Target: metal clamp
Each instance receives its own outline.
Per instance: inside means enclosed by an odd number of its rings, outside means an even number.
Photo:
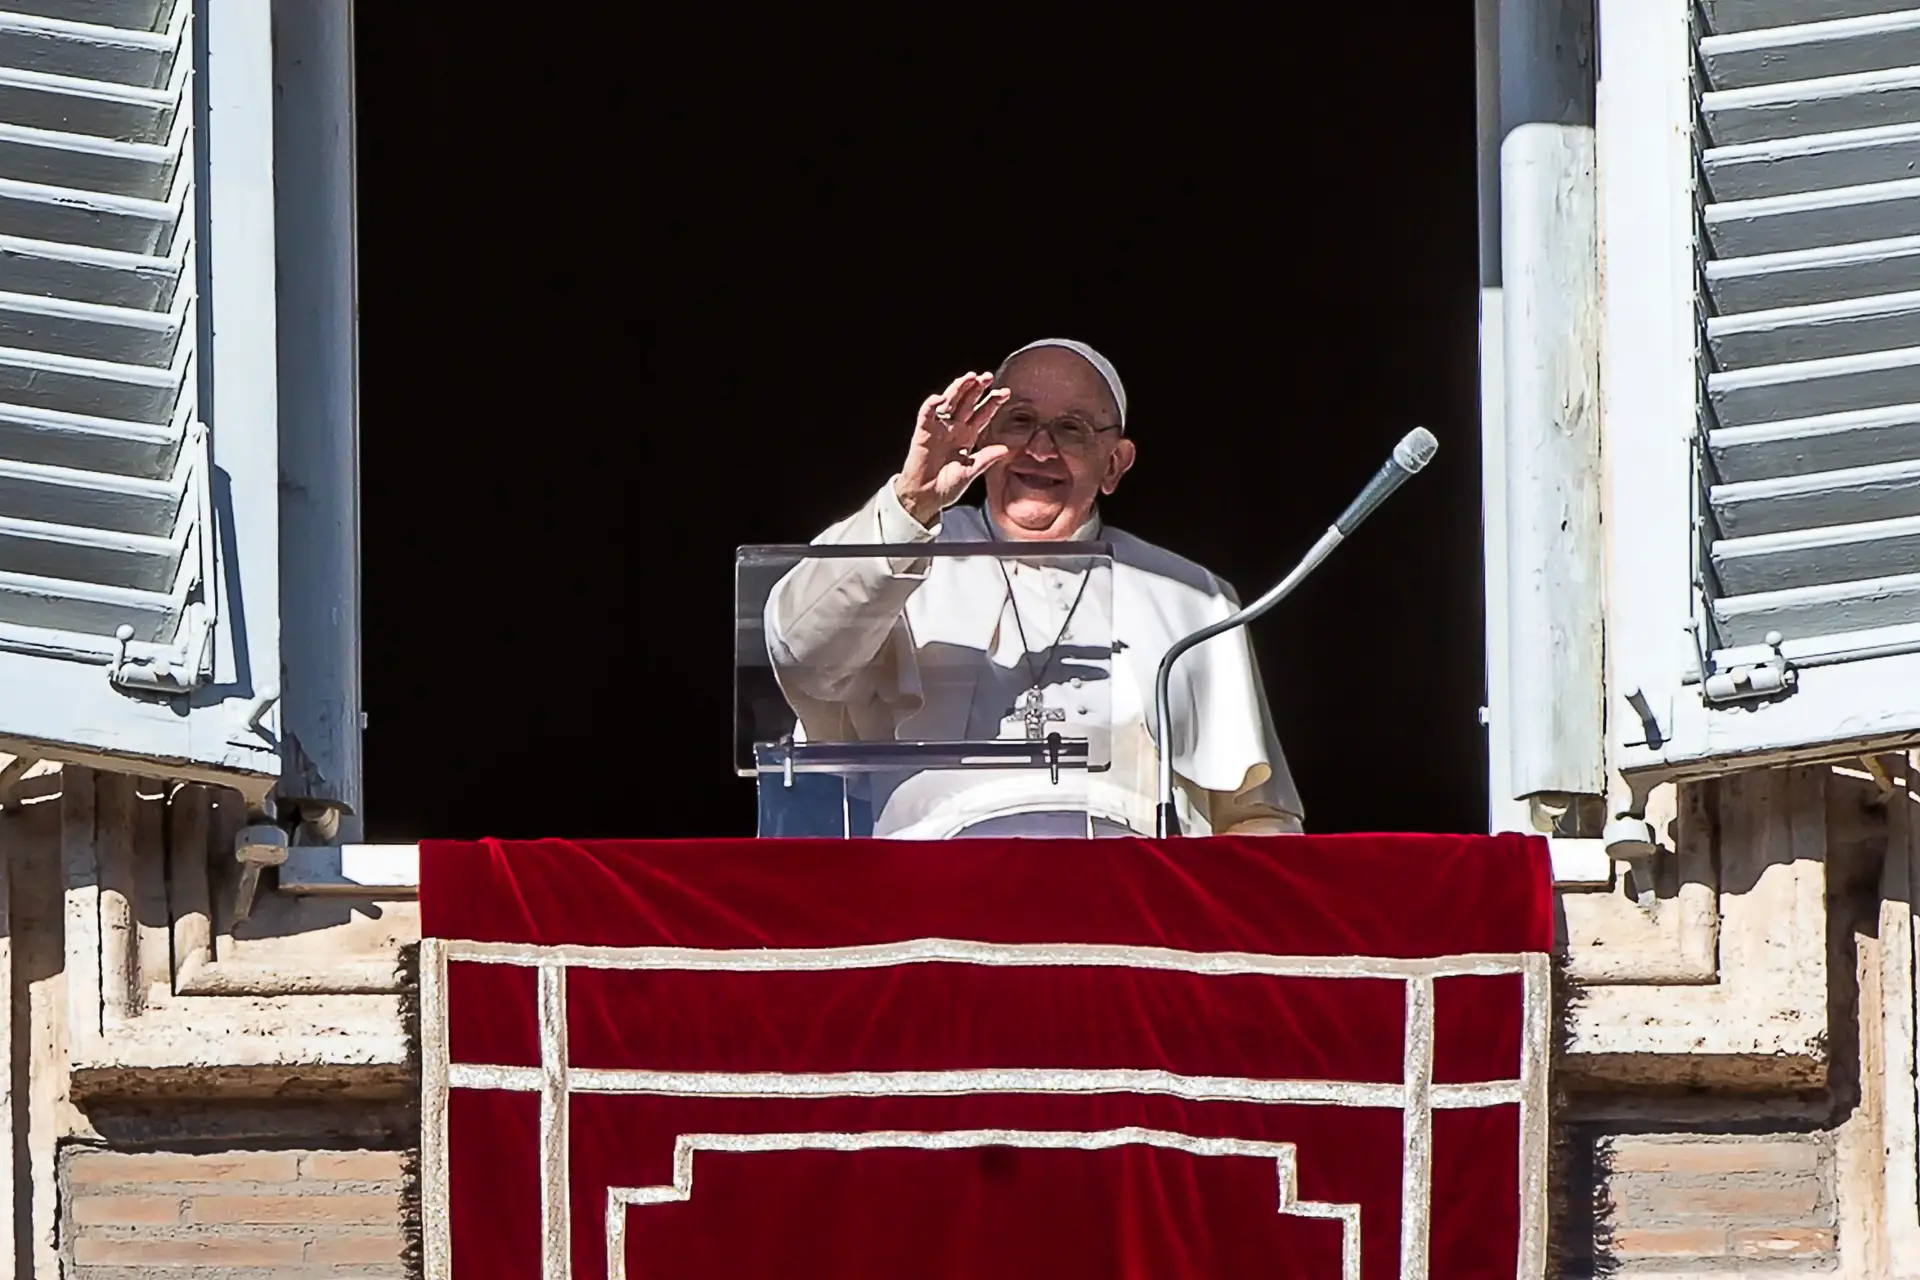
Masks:
[[[1626,864],[1632,877],[1638,903],[1645,910],[1651,910],[1655,900],[1654,866],[1663,850],[1652,824],[1644,817],[1628,813],[1616,815],[1606,824],[1602,839],[1607,856],[1615,862]]]
[[[241,731],[252,734],[260,733],[262,724],[269,711],[280,699],[281,691],[278,682],[270,682],[259,689],[255,696],[242,709],[239,718]]]
[[[124,690],[175,695],[197,690],[206,680],[206,657],[213,626],[212,611],[197,603],[188,606],[181,622],[178,641],[167,650],[134,656],[129,651],[135,632],[130,625],[122,624],[114,631],[115,649],[109,667],[110,684]]]
[[[284,865],[288,856],[288,838],[285,831],[273,824],[258,824],[245,827],[236,836],[234,853],[241,868],[236,894],[233,919],[236,924],[249,916],[257,891],[261,872],[265,867]]]
[[[1755,651],[1755,661],[1736,660],[1724,669],[1707,674],[1702,682],[1703,695],[1706,702],[1713,705],[1747,702],[1782,696],[1793,691],[1797,684],[1797,672],[1781,650],[1783,636],[1777,631],[1766,634],[1764,650]]]

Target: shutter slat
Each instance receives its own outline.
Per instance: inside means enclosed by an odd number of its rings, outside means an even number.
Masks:
[[[1714,603],[1715,619],[1723,642],[1729,646],[1760,645],[1771,631],[1790,638],[1842,634],[1909,623],[1920,616],[1920,572],[1890,577],[1723,598]]]
[[[1920,288],[1920,235],[1887,240],[1863,242],[1787,253],[1715,260],[1707,263],[1705,277],[1715,314],[1719,315],[1897,293]]]
[[[180,89],[146,89],[0,66],[0,118],[19,126],[73,132],[132,141],[159,142],[168,137],[181,102]],[[176,79],[183,74],[176,66]]]
[[[165,252],[181,211],[177,204],[83,189],[0,179],[0,225],[10,233],[31,239],[62,240],[96,248],[142,254]]]
[[[165,24],[177,5],[187,5],[191,0],[8,0],[6,7],[12,13],[60,19],[72,22],[150,32]]]
[[[1860,468],[1714,485],[1709,492],[1722,534],[1731,538],[1832,525],[1841,525],[1920,514],[1920,458]]]
[[[71,354],[102,361],[166,369],[171,364],[181,330],[183,314],[111,306],[0,292],[0,346]]]
[[[1920,68],[1910,66],[1740,89],[1707,91],[1701,100],[1707,138],[1713,147],[1887,126],[1909,120],[1920,105]]]
[[[15,348],[0,348],[0,400],[29,407],[78,411],[157,424],[169,420],[183,381],[182,372]]]
[[[1753,594],[1897,575],[1920,564],[1920,516],[1850,525],[1839,525],[1743,538],[1717,539],[1711,557],[1722,588],[1731,595]]]
[[[151,88],[165,83],[169,78],[178,43],[169,33],[128,29],[18,13],[0,13],[0,64],[48,74]],[[175,16],[183,22],[185,6]]]
[[[1920,291],[1893,295],[1809,304],[1714,318],[1708,324],[1708,340],[1717,364],[1726,370],[1871,352],[1890,344],[1920,347]]]
[[[1708,31],[1717,35],[1892,13],[1911,7],[1911,0],[1701,0]]]
[[[158,480],[0,460],[0,511],[15,518],[93,528],[106,532],[167,537],[175,527],[185,494],[191,460],[181,457],[174,477]]]
[[[0,458],[81,471],[93,471],[157,479],[172,474],[186,432],[178,412],[168,424],[158,425],[0,403]]]
[[[1900,181],[1711,204],[1706,207],[1704,218],[1711,251],[1716,257],[1738,257],[1842,245],[1909,236],[1920,223],[1920,177]]]
[[[1712,89],[1723,90],[1823,78],[1920,64],[1920,15],[1908,10],[1742,31],[1705,37],[1699,43],[1702,63]]]
[[[0,278],[12,292],[114,306],[159,309],[171,306],[183,265],[179,256],[166,257],[101,250],[83,246],[0,236]]]
[[[1707,381],[1708,399],[1717,422],[1724,426],[1740,426],[1849,410],[1865,410],[1920,401],[1920,349],[1904,349],[1805,361],[1711,374]]]
[[[78,185],[87,190],[164,202],[171,188],[180,154],[177,142],[174,146],[127,142],[53,130],[42,130],[0,124],[0,177],[30,183],[58,182]]]
[[[193,425],[194,276],[191,220],[193,169],[190,6],[142,0],[0,0],[0,647],[30,653],[113,654],[116,628],[131,627],[136,644],[171,644],[190,606],[203,611],[210,465],[205,431]]]
[[[1707,441],[1716,477],[1727,483],[1825,471],[1835,471],[1920,458],[1920,403],[1741,427],[1726,427],[1711,431]]]
[[[177,578],[185,545],[185,524],[177,524],[172,538],[114,534],[91,528],[51,524],[0,517],[0,563],[27,575],[154,592],[169,592]]]
[[[1702,165],[1712,200],[1726,202],[1875,184],[1920,176],[1920,124],[1902,123],[1877,128],[1711,148],[1702,154]]]
[[[77,632],[111,637],[121,625],[132,626],[135,640],[163,644],[172,639],[185,602],[170,593],[143,591],[0,570],[0,621],[40,630]]]

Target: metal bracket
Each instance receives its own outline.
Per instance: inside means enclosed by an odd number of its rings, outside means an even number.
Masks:
[[[298,805],[299,823],[295,835],[296,843],[319,846],[339,844],[343,815],[342,807],[320,801],[301,801]]]
[[[0,767],[0,811],[9,812],[17,810],[22,806],[17,792],[18,784],[31,769],[39,762],[39,758],[28,753],[13,756],[4,767]]]
[[[258,824],[245,827],[236,836],[234,853],[241,868],[236,894],[233,919],[236,924],[249,916],[257,892],[260,875],[264,867],[284,865],[288,856],[288,837],[284,830],[274,824]]]
[[[1636,685],[1625,694],[1626,700],[1641,725],[1644,743],[1652,750],[1658,750],[1665,743],[1665,736],[1656,711],[1643,689]]]
[[[1883,758],[1869,755],[1860,757],[1860,765],[1872,778],[1876,787],[1876,797],[1868,804],[1877,808],[1883,808],[1893,799],[1901,783],[1888,768]]]
[[[1790,695],[1797,688],[1797,670],[1782,652],[1783,635],[1776,631],[1766,634],[1764,645],[1735,650],[1711,662],[1701,655],[1700,680],[1703,699],[1709,706],[1723,706],[1762,701]]]
[[[1626,864],[1633,879],[1638,903],[1643,910],[1651,910],[1655,899],[1653,870],[1662,848],[1652,825],[1644,816],[1621,814],[1612,818],[1606,825],[1602,839],[1607,855],[1614,861]]]
[[[134,634],[132,626],[123,624],[115,631],[115,652],[109,668],[110,684],[124,690],[174,695],[190,692],[200,687],[206,679],[205,657],[214,627],[211,611],[200,603],[188,605],[181,623],[179,641],[167,650],[135,657],[128,650]]]
[[[255,695],[239,711],[237,726],[229,737],[229,742],[244,745],[246,740],[242,735],[265,735],[261,726],[269,711],[280,700],[281,690],[278,682],[270,682],[260,688]]]

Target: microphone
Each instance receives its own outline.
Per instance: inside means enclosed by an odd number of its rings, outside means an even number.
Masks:
[[[1437,439],[1425,427],[1416,427],[1397,443],[1391,456],[1334,524],[1343,538],[1347,537],[1403,484],[1431,461],[1438,448]]]
[[[1392,455],[1343,513],[1281,582],[1249,605],[1176,641],[1161,659],[1155,680],[1155,709],[1157,725],[1157,783],[1156,834],[1162,838],[1181,834],[1174,806],[1169,685],[1173,665],[1185,653],[1209,639],[1257,619],[1291,594],[1311,572],[1396,490],[1431,461],[1439,446],[1436,437],[1424,427],[1416,427],[1397,442]]]

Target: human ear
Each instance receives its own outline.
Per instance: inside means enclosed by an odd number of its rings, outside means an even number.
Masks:
[[[1110,495],[1116,490],[1122,477],[1133,466],[1136,455],[1136,447],[1133,440],[1123,437],[1109,457],[1100,485],[1102,494]]]

